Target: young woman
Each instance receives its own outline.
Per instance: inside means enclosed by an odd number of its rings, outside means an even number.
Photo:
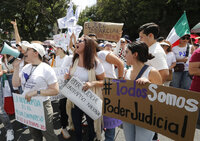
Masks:
[[[24,95],[26,100],[30,101],[32,97],[36,96],[43,100],[45,120],[46,122],[46,131],[43,131],[30,127],[29,128],[31,134],[33,139],[36,141],[42,141],[43,136],[49,141],[58,141],[58,139],[54,132],[53,123],[53,111],[51,103],[52,102],[48,99],[50,98],[49,96],[57,95],[59,91],[56,75],[53,69],[47,64],[43,62],[43,58],[45,54],[45,51],[43,46],[37,43],[32,43],[34,44],[29,45],[25,54],[25,61],[29,63],[23,67],[20,73],[19,70],[19,65],[16,64],[15,70],[13,70],[17,72],[13,73],[17,76],[13,77],[14,81],[13,86],[15,87],[22,86],[23,91],[22,95]]]
[[[85,82],[83,89],[85,91],[89,89],[93,90],[95,94],[96,94],[100,97],[102,97],[102,93],[100,91],[98,94],[97,90],[99,91],[102,86],[103,86],[104,72],[103,66],[97,58],[96,49],[98,45],[96,42],[87,36],[83,36],[83,37],[77,40],[75,47],[75,54],[73,58],[73,63],[70,70],[70,75],[78,77],[82,82]],[[69,112],[68,116],[73,116],[72,117],[72,120],[74,125],[76,136],[76,140],[78,141],[82,141],[82,126],[81,121],[82,123],[82,117],[84,113],[83,111],[79,109],[76,105],[73,105],[71,111],[71,115],[70,114]],[[89,116],[86,115],[86,117],[89,129],[89,135],[88,139],[89,141],[93,141],[96,135],[98,139],[100,139],[101,133],[101,124],[96,125],[98,124],[95,123],[100,123],[102,122],[97,122],[92,120]],[[69,75],[66,75],[65,79],[69,79]],[[70,102],[66,101],[68,106],[69,107]],[[94,123],[95,125],[95,130],[94,127]],[[69,109],[66,110],[69,111]]]
[[[171,45],[169,41],[165,41],[165,40],[160,43],[161,46],[164,50],[166,54],[167,62],[167,64],[169,68],[169,75],[165,82],[164,83],[165,86],[169,86],[170,83],[172,79],[172,73],[173,69],[176,65],[176,58],[173,52],[172,53]]]
[[[64,48],[61,47],[63,46],[57,45],[55,43],[55,49],[54,47],[56,55],[54,62],[53,60],[53,63],[51,59],[51,61],[52,67],[56,69],[60,69],[64,70],[69,69],[70,65],[71,65],[72,57],[73,56],[70,56],[66,55]],[[64,99],[60,99],[59,102],[60,118],[61,125],[62,127],[61,132],[64,138],[67,139],[71,137],[67,129],[68,123],[68,116],[66,112],[66,104],[67,98],[62,98]],[[59,79],[58,77],[58,82],[62,81],[64,80],[59,80]]]
[[[122,79],[123,77],[124,64],[123,63],[117,56],[113,54],[111,50],[109,51],[105,48],[104,50],[97,52],[98,57],[102,63],[105,71],[105,77],[116,79]],[[105,133],[105,141],[114,141],[115,133],[115,127],[117,127],[121,125],[123,121],[116,119],[105,116],[103,116],[104,125]],[[118,77],[116,76],[115,71],[115,66],[117,67],[118,71]],[[110,43],[109,45],[111,45]],[[113,126],[110,126],[111,125]]]
[[[132,66],[130,69],[129,68],[125,74],[125,79],[130,80],[135,80],[138,74],[141,70],[145,64],[143,63],[147,62],[147,60],[154,58],[151,54],[148,53],[148,46],[143,42],[138,41],[130,44],[128,46],[126,50],[126,54],[125,57],[127,61],[127,65],[131,65]],[[154,132],[132,124],[125,122],[123,122],[124,133],[125,135],[126,141],[151,141],[153,137],[154,133]],[[142,84],[147,82],[157,84],[162,84],[162,79],[159,72],[157,70],[150,66],[148,66],[148,67],[144,72],[140,78],[136,80],[137,83]]]
[[[174,52],[176,59],[176,64],[180,66],[182,64],[183,67],[182,68],[184,69],[180,70],[176,69],[176,67],[175,66],[173,76],[172,83],[173,87],[185,89],[189,89],[190,86],[192,81],[189,75],[188,68],[189,64],[189,60],[193,51],[194,51],[192,46],[188,43],[190,39],[190,35],[185,35],[179,39],[179,45],[172,48],[173,53]],[[186,53],[187,51],[187,47],[188,49],[188,53]]]

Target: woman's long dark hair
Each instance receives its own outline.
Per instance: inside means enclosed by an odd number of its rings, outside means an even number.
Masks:
[[[153,55],[149,53],[148,48],[148,47],[145,43],[140,41],[135,41],[137,42],[134,42],[130,44],[128,44],[128,48],[132,53],[132,54],[136,52],[138,53],[138,60],[142,62],[147,62],[149,60],[153,59],[154,57]]]
[[[89,70],[95,67],[96,67],[96,58],[97,54],[96,53],[96,49],[98,46],[98,44],[93,40],[89,37],[88,36],[84,36],[85,45],[83,58],[84,62],[84,69],[85,67],[88,71]],[[74,65],[74,61],[80,56],[76,53],[75,52],[73,59],[73,63]]]

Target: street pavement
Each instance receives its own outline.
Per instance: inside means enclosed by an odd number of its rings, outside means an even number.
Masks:
[[[29,131],[26,126],[25,126],[17,121],[15,119],[14,115],[11,115],[10,117],[12,125],[13,125],[15,134],[15,141],[33,141],[33,139],[32,139]],[[72,137],[68,139],[64,139],[61,134],[60,116],[58,108],[58,101],[57,103],[56,101],[52,103],[54,111],[54,130],[60,141],[75,141],[75,135],[73,131],[69,131],[71,136]],[[116,128],[116,130],[115,141],[125,141],[123,130],[122,128]],[[1,129],[0,141],[6,141],[6,136],[5,138],[6,132],[4,128],[3,129],[3,125],[0,121],[0,131]],[[196,129],[195,134],[194,141],[200,141],[200,127],[199,125]],[[163,135],[159,134],[159,141],[172,141],[172,140]],[[87,128],[85,127],[83,127],[85,132],[83,134],[83,139],[84,141],[87,140]],[[45,138],[44,141],[46,141]],[[103,137],[103,134],[102,135]]]

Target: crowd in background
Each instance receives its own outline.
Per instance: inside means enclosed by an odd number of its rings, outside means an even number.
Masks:
[[[90,89],[101,98],[103,97],[102,93],[103,81],[105,77],[119,79],[136,80],[136,82],[142,84],[147,83],[151,83],[196,91],[200,92],[200,86],[199,71],[200,67],[199,52],[200,37],[197,44],[192,43],[189,33],[180,38],[179,45],[172,48],[171,44],[163,38],[161,41],[159,37],[159,26],[154,23],[148,23],[141,26],[138,30],[139,37],[138,41],[130,41],[128,34],[121,37],[118,42],[114,42],[98,40],[95,34],[84,35],[77,39],[73,33],[70,39],[70,44],[68,48],[58,45],[52,40],[43,42],[37,41],[28,42],[26,41],[21,41],[17,27],[17,23],[13,21],[12,23],[14,27],[16,43],[9,46],[20,51],[24,56],[20,59],[15,59],[10,55],[5,54],[1,55],[0,68],[1,83],[0,96],[0,118],[7,132],[7,140],[14,140],[14,132],[8,116],[4,110],[3,97],[3,89],[4,79],[8,80],[11,93],[15,92],[24,95],[28,102],[32,97],[37,96],[41,98],[44,102],[44,108],[47,130],[43,131],[30,127],[28,127],[34,140],[42,140],[43,135],[49,141],[54,141],[58,139],[53,130],[53,112],[51,102],[49,98],[59,93],[59,85],[53,68],[66,67],[68,71],[63,77],[67,80],[74,76],[78,77],[84,84],[83,91]],[[84,116],[86,118],[88,127],[88,140],[101,140],[103,130],[105,133],[105,141],[113,141],[115,136],[115,128],[123,123],[123,128],[125,135],[125,140],[130,141],[134,140],[136,141],[157,140],[157,134],[152,131],[146,129],[129,123],[105,116],[95,121],[74,104],[67,97],[59,100],[60,119],[62,128],[61,132],[64,138],[69,139],[70,135],[67,127],[73,127],[75,132],[77,141],[82,141],[82,121]],[[101,121],[105,122],[117,122],[115,127],[102,127]],[[140,71],[143,71],[142,75],[138,75]]]

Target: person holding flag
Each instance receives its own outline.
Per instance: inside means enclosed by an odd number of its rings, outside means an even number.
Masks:
[[[191,79],[188,72],[189,58],[190,58],[193,51],[192,45],[189,45],[188,43],[190,39],[190,31],[188,21],[186,16],[186,12],[183,13],[183,14],[171,31],[168,36],[166,40],[168,40],[172,45],[177,44],[178,40],[180,40],[179,41],[178,45],[172,48],[173,53],[174,52],[176,59],[177,64],[174,68],[174,70],[172,82],[172,86],[178,88],[189,89],[189,88],[191,84]]]

